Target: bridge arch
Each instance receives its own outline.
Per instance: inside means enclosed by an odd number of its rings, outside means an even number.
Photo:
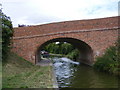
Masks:
[[[40,45],[36,52],[36,64],[41,60],[40,56],[40,52],[43,47],[51,43],[56,42],[66,42],[71,44],[75,47],[80,51],[80,55],[79,60],[80,62],[85,64],[92,65],[94,61],[93,51],[90,45],[89,45],[85,42],[81,40],[74,38],[65,37],[61,37],[59,38],[54,38],[47,41]]]

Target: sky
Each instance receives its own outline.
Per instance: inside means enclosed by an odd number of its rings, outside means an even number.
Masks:
[[[118,16],[118,4],[119,0],[0,0],[0,2],[2,5],[2,9],[3,13],[10,17],[12,22],[13,26],[16,27],[19,25],[17,24],[33,25],[37,25],[50,23],[57,22],[65,21],[78,20],[88,19],[101,18],[107,17]]]

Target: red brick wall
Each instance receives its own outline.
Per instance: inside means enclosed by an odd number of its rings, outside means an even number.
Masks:
[[[85,20],[71,21],[56,23],[47,24],[32,26],[28,27],[24,27],[14,28],[15,33],[14,31],[13,47],[13,51],[27,60],[33,63],[35,63],[35,58],[37,50],[42,44],[49,40],[56,38],[66,37],[78,39],[83,41],[89,45],[92,48],[94,57],[95,59],[96,55],[97,54],[101,55],[104,53],[105,49],[109,47],[110,46],[114,45],[118,37],[118,17],[110,17],[108,18],[97,19]],[[61,33],[58,33],[59,32]]]

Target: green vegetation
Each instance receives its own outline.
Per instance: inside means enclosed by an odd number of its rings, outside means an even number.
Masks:
[[[71,44],[67,43],[61,42],[58,44],[57,45],[54,41],[54,43],[51,43],[44,47],[43,50],[47,51],[51,53],[59,54],[63,54],[66,55],[74,49],[74,48]]]
[[[51,71],[52,67],[50,66],[42,66],[42,67],[34,65],[29,62],[25,60],[13,53],[10,53],[8,57],[8,59],[7,64],[5,61],[3,64],[3,88],[53,88],[52,73]]]
[[[72,47],[74,46],[70,44],[65,42],[59,42],[57,45],[56,42],[53,43],[51,43],[44,47],[43,50],[44,50],[50,53],[54,54],[58,54],[59,56],[59,54],[63,56],[65,56],[73,60],[74,60],[78,59],[76,58],[79,57],[79,50],[74,47]]]
[[[8,55],[10,51],[11,39],[13,35],[13,30],[12,23],[10,19],[10,17],[6,16],[2,11],[0,8],[0,29],[3,29],[1,30],[0,31],[0,90],[2,86],[1,87],[2,83],[2,62],[6,62],[7,60]]]
[[[1,17],[0,18],[2,22],[2,59],[4,62],[7,58],[9,51],[10,51],[11,39],[13,35],[13,30],[12,23],[10,19],[11,18],[2,13],[2,10],[0,10],[0,13]]]
[[[95,64],[94,63],[94,68],[100,71],[103,71],[115,74],[116,75],[120,75],[120,58],[119,60],[120,56],[120,52],[119,54],[120,45],[119,47],[120,43],[120,39],[119,39],[115,46],[112,46],[108,48],[103,56],[97,58],[97,60]]]
[[[75,49],[73,50],[66,55],[66,57],[67,57],[73,60],[77,60],[79,56],[79,50],[77,49]]]

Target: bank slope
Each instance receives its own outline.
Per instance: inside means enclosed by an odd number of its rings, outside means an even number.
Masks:
[[[6,64],[5,62],[3,65],[3,71],[2,75],[3,79],[3,86],[1,87],[6,88],[53,88],[52,76],[52,72],[51,71],[52,67],[50,66],[45,66],[43,67],[42,65],[42,67],[34,65],[26,61],[20,57],[13,53],[11,53],[10,52],[9,57]]]

